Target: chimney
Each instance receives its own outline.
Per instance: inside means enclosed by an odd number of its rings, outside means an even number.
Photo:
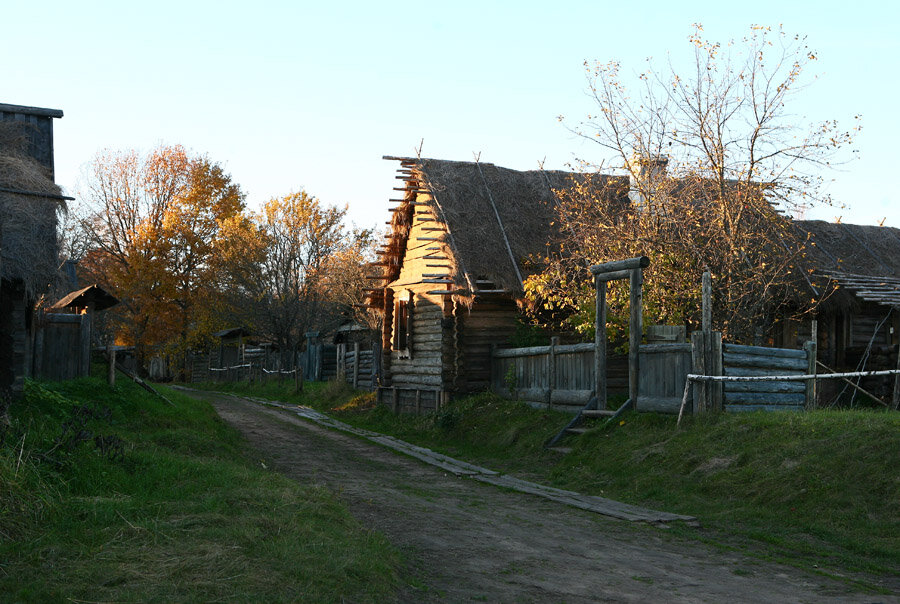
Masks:
[[[665,180],[668,157],[661,155],[649,155],[635,158],[634,163],[630,178],[630,186],[629,197],[634,205],[640,208],[654,206],[654,201],[660,198],[663,181]]]

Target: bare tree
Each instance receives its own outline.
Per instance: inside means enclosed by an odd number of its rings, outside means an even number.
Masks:
[[[810,124],[790,112],[790,101],[804,89],[803,74],[816,57],[804,38],[763,27],[753,27],[745,39],[723,45],[704,39],[699,24],[688,39],[695,53],[690,73],[677,73],[670,63],[660,67],[648,61],[647,70],[636,75],[636,90],[624,85],[618,62],[587,65],[591,96],[599,111],[573,130],[602,147],[607,157],[602,164],[585,164],[586,169],[621,175],[621,179],[589,176],[561,194],[560,217],[571,255],[549,260],[548,270],[530,280],[531,295],[549,305],[583,311],[573,319],[584,330],[589,319],[587,285],[574,299],[568,290],[585,264],[645,253],[653,258],[645,294],[652,319],[669,322],[695,322],[699,313],[699,276],[705,268],[713,272],[717,325],[736,339],[749,339],[776,310],[807,308],[812,302],[796,287],[798,262],[803,253],[804,236],[794,230],[785,214],[815,204],[832,203],[823,187],[822,171],[841,160],[858,127],[842,131],[834,120]]]

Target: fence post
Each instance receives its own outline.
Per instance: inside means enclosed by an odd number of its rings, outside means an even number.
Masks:
[[[357,341],[354,344],[354,358],[353,373],[352,375],[353,379],[352,386],[355,390],[358,386],[359,369],[360,359],[360,345]]]
[[[808,376],[817,374],[817,321],[813,319],[811,325],[811,339],[804,344],[803,348],[807,353],[808,364],[807,371]],[[805,393],[806,397],[805,406],[807,410],[813,409],[817,408],[816,381],[815,377],[806,381],[806,389]]]
[[[303,388],[303,369],[302,365],[296,365],[294,370],[295,392],[302,392]]]
[[[629,327],[630,342],[629,347],[629,397],[634,411],[639,410],[639,384],[640,358],[639,351],[642,338],[643,325],[642,320],[642,268],[631,269],[630,282],[630,295],[631,309]]]
[[[553,402],[553,392],[556,388],[557,382],[556,348],[559,344],[559,336],[552,336],[550,342],[550,347],[548,361],[548,383],[547,402],[548,408],[552,408]]]
[[[86,313],[81,315],[80,331],[81,365],[81,376],[88,377],[90,373],[91,350],[90,346],[91,324],[91,315]]]
[[[722,363],[722,353],[721,332],[706,331],[694,331],[691,336],[693,373],[698,375],[717,376],[723,374]],[[694,385],[694,414],[714,410],[721,410],[723,406],[722,384],[703,381],[697,381]]]
[[[108,372],[107,376],[108,384],[111,388],[115,386],[115,370],[116,354],[116,350],[114,345],[110,343],[107,347],[108,367]]]
[[[605,409],[607,401],[607,344],[606,321],[606,296],[607,282],[595,278],[596,297],[595,322],[595,390],[598,402],[598,408]]]

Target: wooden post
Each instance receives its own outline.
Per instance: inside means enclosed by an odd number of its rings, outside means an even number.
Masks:
[[[605,409],[607,398],[607,344],[606,321],[606,281],[595,279],[596,296],[595,329],[595,392],[597,397],[599,409]]]
[[[35,343],[33,349],[33,370],[32,374],[35,379],[41,379],[43,375],[44,339],[45,339],[46,320],[44,311],[39,310],[36,317],[35,336]]]
[[[704,332],[708,332],[712,330],[711,323],[712,318],[711,297],[711,275],[709,271],[704,271],[702,278],[702,329]]]
[[[629,327],[630,332],[629,355],[629,396],[633,410],[639,410],[638,402],[639,394],[639,351],[642,338],[642,268],[631,269],[630,282],[630,299],[631,313]]]
[[[559,344],[559,337],[556,336],[551,337],[548,361],[548,381],[547,402],[548,408],[552,408],[553,402],[553,392],[556,388],[557,382],[556,348]]]
[[[707,353],[708,357],[707,366],[711,371],[710,375],[716,376],[720,376],[724,374],[723,359],[722,333],[717,331],[709,331],[710,339]],[[722,411],[724,408],[724,382],[712,382],[709,388],[709,396],[710,410],[717,411]]]
[[[415,412],[417,416],[421,414],[421,390],[417,388],[415,392]]]
[[[692,359],[693,373],[699,375],[718,376],[723,374],[721,332],[714,332],[694,331],[692,335]],[[693,412],[698,413],[722,409],[723,401],[723,389],[721,383],[702,381],[696,381],[694,385]]]
[[[814,318],[811,323],[811,339],[805,343],[803,348],[807,353],[808,364],[807,371],[807,375],[815,375],[817,371],[817,322]],[[816,386],[816,378],[807,379],[805,393],[806,397],[805,406],[808,411],[817,407]]]
[[[300,365],[296,365],[294,370],[295,392],[298,393],[303,391],[303,367]]]
[[[352,386],[355,390],[358,386],[359,371],[360,357],[360,345],[357,341],[354,345],[354,357],[353,372],[352,376],[353,380],[352,382]]]
[[[112,344],[108,344],[107,348],[108,368],[107,379],[109,387],[111,388],[115,387],[115,374],[116,352],[116,347]]]
[[[892,409],[896,411],[900,410],[900,373],[894,375],[894,384],[892,398]],[[898,346],[898,354],[896,369],[900,372],[900,346]]]
[[[395,414],[399,412],[399,392],[397,388],[392,388],[392,410]]]
[[[90,375],[91,348],[90,349],[91,323],[91,315],[86,313],[81,315],[80,337],[81,359],[80,375],[86,377]]]
[[[707,356],[705,354],[705,342],[708,332],[700,331],[696,331],[691,334],[692,354],[692,373],[698,375],[708,375],[706,365]],[[693,413],[695,414],[703,412],[707,410],[709,406],[708,382],[704,381],[695,381],[693,388]]]

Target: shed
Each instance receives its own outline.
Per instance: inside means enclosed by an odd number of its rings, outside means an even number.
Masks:
[[[539,269],[539,259],[550,253],[554,232],[556,199],[553,191],[569,186],[580,175],[561,171],[517,171],[485,163],[399,157],[384,157],[399,162],[397,178],[401,181],[392,210],[391,229],[374,265],[373,287],[366,290],[366,305],[381,317],[382,378],[377,397],[399,409],[422,410],[437,408],[452,395],[486,390],[490,381],[491,345],[504,345],[514,331],[524,293],[523,278]],[[627,202],[628,178],[608,176],[607,189],[622,202]]]
[[[0,397],[20,395],[23,385],[23,380],[30,368],[28,363],[31,308],[38,297],[44,293],[55,276],[58,263],[57,215],[64,207],[65,198],[54,182],[52,119],[63,116],[60,110],[0,104]]]

